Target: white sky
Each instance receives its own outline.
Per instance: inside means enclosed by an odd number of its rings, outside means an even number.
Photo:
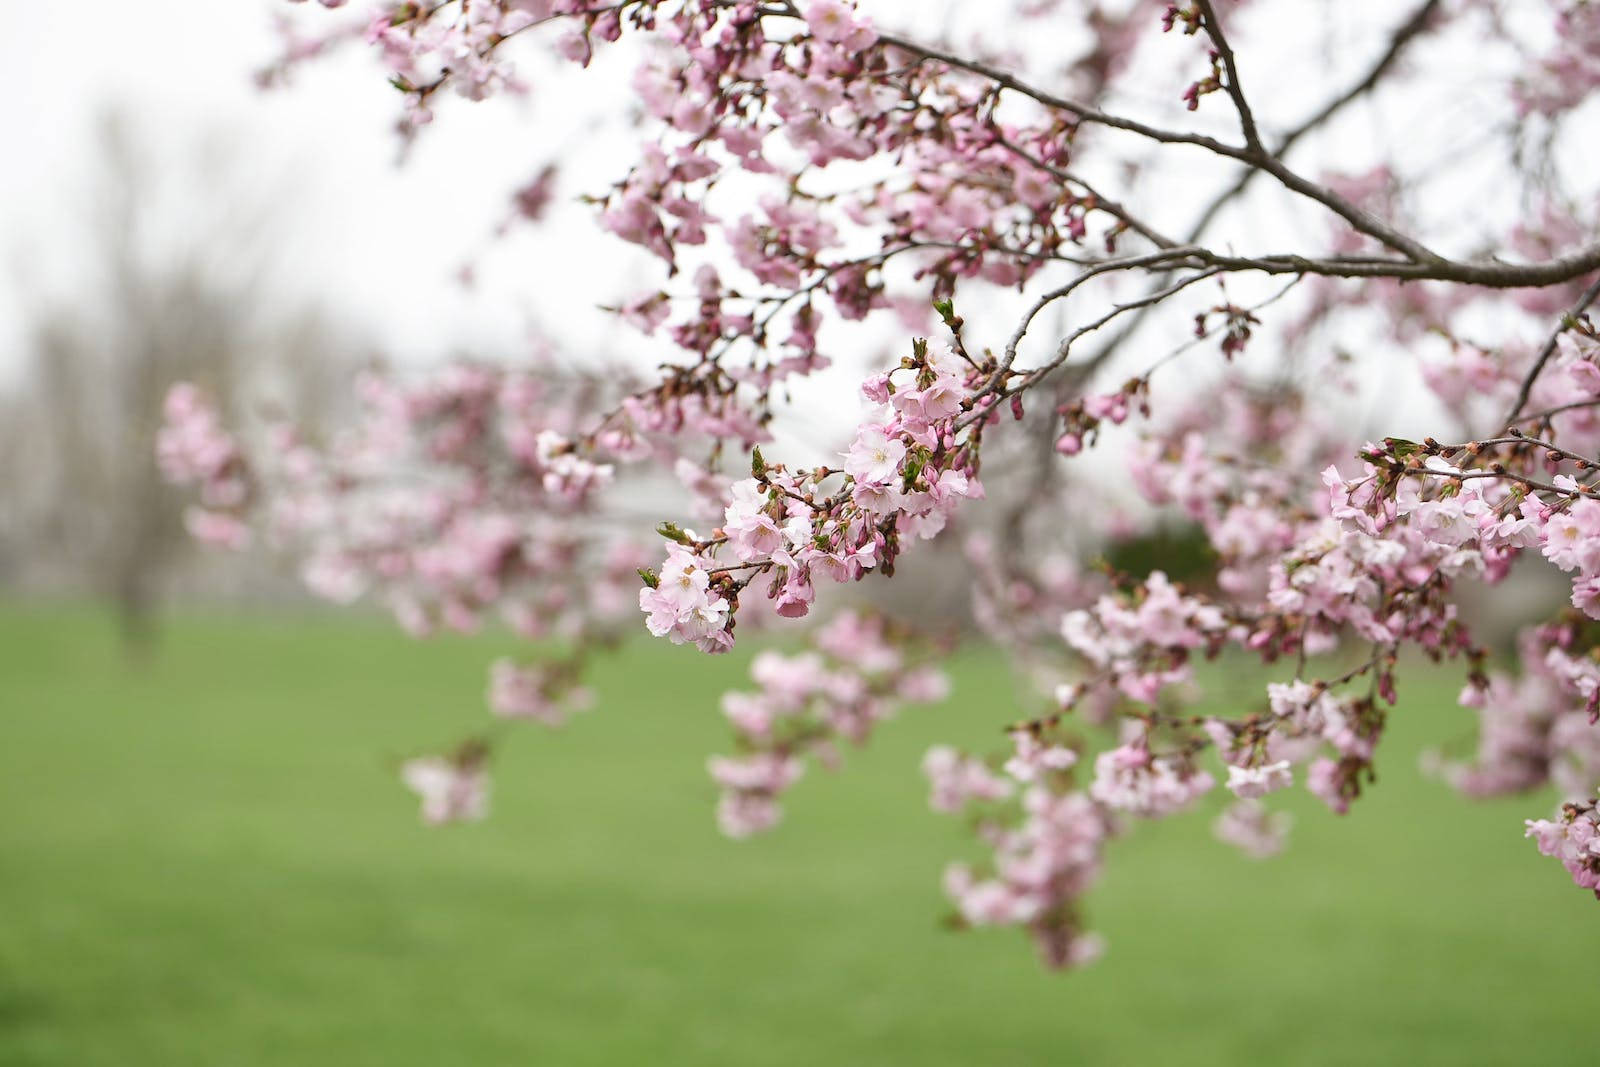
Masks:
[[[261,93],[250,74],[275,54],[270,15],[289,7],[280,0],[85,0],[12,5],[0,43],[0,63],[12,82],[11,106],[0,112],[0,145],[8,146],[0,183],[0,374],[17,367],[26,305],[40,289],[68,294],[86,266],[76,219],[85,210],[97,115],[113,104],[134,116],[141,139],[178,158],[193,149],[196,137],[221,130],[241,142],[241,155],[263,189],[291,201],[283,229],[295,278],[376,334],[384,349],[398,359],[428,358],[447,351],[505,352],[525,336],[519,298],[506,290],[572,282],[574,258],[593,263],[598,252],[626,262],[633,258],[624,244],[595,232],[556,235],[560,256],[531,255],[523,242],[510,271],[508,249],[486,257],[489,290],[469,295],[450,282],[458,266],[483,248],[492,229],[505,216],[509,192],[530,173],[550,145],[517,144],[516,130],[537,127],[545,138],[567,134],[560,122],[509,122],[503,108],[528,108],[521,100],[449,107],[449,114],[423,137],[406,166],[397,166],[392,122],[400,99],[362,49],[308,66],[292,89]]]

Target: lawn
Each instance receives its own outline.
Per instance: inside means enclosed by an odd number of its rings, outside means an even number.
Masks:
[[[1600,907],[1520,837],[1521,818],[1546,812],[1548,797],[1469,805],[1415,771],[1418,748],[1467,726],[1446,679],[1405,690],[1377,790],[1342,821],[1296,796],[1298,822],[1286,856],[1256,864],[1213,842],[1205,825],[1215,809],[1149,827],[1117,845],[1091,913],[1110,950],[1095,968],[1063,976],[1042,972],[1019,933],[941,930],[940,868],[967,848],[956,822],[927,813],[917,760],[935,739],[989,745],[1015,708],[1010,682],[996,657],[959,658],[949,705],[908,712],[835,775],[814,772],[797,788],[784,825],[771,837],[735,844],[716,835],[704,758],[725,740],[715,694],[742,674],[743,660],[642,643],[603,666],[600,708],[562,731],[520,730],[498,760],[494,816],[485,824],[424,831],[390,770],[394,757],[481,727],[484,662],[508,643],[497,637],[413,643],[375,620],[189,614],[174,620],[157,660],[139,671],[121,662],[108,624],[88,610],[6,607],[0,619],[0,1065],[806,1064],[1571,1064],[1592,1060],[1594,996],[1600,985]]]

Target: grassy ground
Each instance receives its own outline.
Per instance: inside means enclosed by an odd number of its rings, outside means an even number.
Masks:
[[[1130,1064],[1573,1063],[1589,1059],[1600,954],[1600,911],[1520,837],[1520,817],[1543,813],[1543,799],[1469,807],[1413,772],[1418,745],[1462,726],[1445,686],[1408,693],[1379,791],[1342,822],[1303,803],[1289,854],[1257,865],[1210,841],[1203,814],[1148,828],[1119,845],[1092,908],[1111,952],[1095,969],[1062,977],[1041,972],[1019,934],[942,932],[938,871],[964,844],[955,824],[927,813],[916,760],[932,739],[989,743],[1011,710],[1009,685],[994,661],[960,660],[950,706],[907,714],[837,776],[815,773],[798,788],[785,827],[766,839],[734,845],[715,835],[702,759],[724,739],[713,696],[743,665],[645,645],[612,662],[598,682],[603,707],[560,733],[520,732],[501,759],[491,822],[426,832],[384,764],[388,757],[480,727],[479,689],[495,639],[414,644],[373,622],[187,616],[173,625],[159,659],[142,672],[123,667],[105,624],[85,611],[0,609],[0,1064],[385,1064]]]

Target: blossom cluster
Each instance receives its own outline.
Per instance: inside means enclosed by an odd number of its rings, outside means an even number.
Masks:
[[[1600,87],[1600,15],[1591,4],[1566,5],[1557,16],[1555,44],[1513,89],[1519,108],[1525,113],[1537,113],[1554,117],[1574,109]]]
[[[1088,795],[1108,808],[1147,818],[1161,817],[1187,809],[1215,785],[1215,779],[1206,771],[1193,767],[1184,758],[1159,757],[1151,753],[1144,738],[1103,752],[1095,760],[1093,781]]]
[[[594,701],[593,692],[579,683],[580,665],[569,658],[523,665],[507,657],[491,663],[489,685],[486,700],[492,713],[506,718],[533,720],[549,726],[561,726],[574,713],[588,709]]]
[[[180,384],[170,390],[163,408],[164,423],[156,438],[157,461],[165,478],[174,485],[195,487],[201,505],[189,507],[185,520],[190,533],[202,542],[238,549],[249,543],[249,529],[235,514],[250,502],[252,487],[244,457],[234,437],[222,428],[220,416],[192,385]]]
[[[1600,730],[1595,727],[1596,708],[1600,706],[1600,664],[1584,649],[1586,624],[1572,617],[1560,622],[1531,627],[1519,635],[1517,646],[1518,675],[1496,670],[1475,679],[1463,688],[1459,703],[1478,712],[1480,725],[1476,751],[1469,761],[1451,761],[1436,753],[1429,759],[1442,777],[1470,796],[1493,796],[1527,792],[1552,783],[1565,800],[1576,801],[1588,795],[1600,777]]]
[[[998,771],[988,770],[980,760],[940,747],[929,752],[923,764],[932,788],[930,802],[936,811],[971,812],[979,837],[994,853],[982,869],[958,862],[947,869],[944,882],[962,923],[973,926],[1008,925],[1026,929],[1049,967],[1072,967],[1091,963],[1103,951],[1100,939],[1085,929],[1077,902],[1099,880],[1105,844],[1116,828],[1111,812],[1091,794],[1073,787],[1073,770],[1080,758],[1075,750],[1036,730],[1024,730],[1013,733],[1013,754]]]
[[[477,744],[469,743],[449,755],[419,757],[406,761],[400,769],[401,781],[420,798],[423,824],[434,826],[455,822],[482,820],[488,814],[489,790],[485,750]]]
[[[1528,820],[1526,835],[1536,840],[1540,853],[1560,860],[1579,887],[1593,891],[1600,900],[1600,816],[1594,799],[1581,804],[1566,804],[1557,820]]]
[[[765,592],[780,617],[803,618],[816,598],[817,579],[846,584],[874,571],[889,573],[906,540],[936,537],[961,501],[984,495],[977,477],[979,428],[963,433],[958,419],[973,407],[967,395],[983,372],[958,350],[920,340],[899,369],[867,380],[861,391],[877,408],[861,427],[840,465],[792,470],[754,453],[751,477],[731,484],[721,524],[705,538],[666,522],[660,532],[674,542],[658,572],[645,572],[639,602],[651,633],[713,653],[731,648],[740,593],[758,580],[769,579]]]
[[[948,680],[907,642],[908,633],[881,617],[845,611],[814,633],[811,649],[789,657],[769,649],[756,655],[749,671],[758,691],[725,693],[722,709],[734,731],[737,754],[712,758],[708,766],[713,779],[722,791],[717,813],[719,827],[731,837],[743,837],[772,828],[780,817],[779,797],[799,779],[808,756],[831,768],[839,762],[838,742],[865,743],[876,725],[892,716],[902,703],[934,703],[948,696]]]
[[[571,400],[593,387],[580,379],[563,384],[544,367],[522,371],[459,364],[411,382],[375,374],[362,378],[360,418],[325,448],[312,447],[291,425],[270,424],[255,443],[229,434],[199,390],[183,383],[172,388],[156,447],[167,478],[197,488],[201,506],[190,510],[190,527],[202,539],[242,548],[255,530],[272,547],[299,558],[305,584],[316,594],[344,603],[369,594],[385,602],[403,627],[418,637],[443,627],[471,632],[492,614],[526,638],[557,642],[537,661],[498,660],[490,668],[487,705],[500,718],[558,725],[591,699],[581,683],[581,666],[590,649],[611,642],[627,615],[637,568],[646,559],[624,534],[600,517],[616,467],[573,423]],[[401,776],[423,798],[424,818],[431,823],[481,817],[487,806],[488,745],[475,741],[464,747],[471,759],[449,754],[410,761]]]
[[[1145,580],[1131,599],[1107,594],[1100,597],[1091,608],[1068,611],[1062,618],[1061,631],[1066,643],[1095,667],[1103,679],[1134,701],[1151,702],[1164,687],[1188,678],[1187,662],[1190,652],[1216,645],[1230,626],[1219,606],[1184,594],[1158,570]],[[1081,685],[1071,699],[1081,699]]]

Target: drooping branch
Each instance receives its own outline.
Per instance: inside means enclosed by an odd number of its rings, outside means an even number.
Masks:
[[[1155,229],[1149,224],[1140,219],[1120,203],[1104,195],[1081,176],[1054,166],[997,134],[996,139],[999,144],[1031,165],[1049,174],[1064,184],[1078,186],[1093,202],[1093,206],[1111,215],[1133,232],[1138,234],[1160,249],[1170,249],[1176,247],[1178,243]]]

